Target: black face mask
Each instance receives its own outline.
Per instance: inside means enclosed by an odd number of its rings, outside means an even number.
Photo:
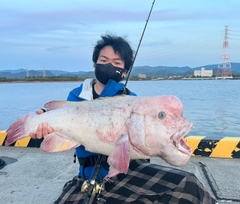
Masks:
[[[97,80],[103,84],[107,84],[107,82],[111,79],[117,82],[119,82],[125,77],[122,77],[123,72],[124,72],[127,70],[125,69],[113,66],[111,63],[107,63],[109,64],[96,64],[95,67],[95,73]]]

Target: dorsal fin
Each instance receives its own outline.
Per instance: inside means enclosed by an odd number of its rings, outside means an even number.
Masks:
[[[44,106],[49,112],[49,110],[53,110],[59,108],[63,106],[69,105],[70,104],[75,102],[71,102],[62,100],[57,101],[57,100],[55,101],[51,101],[45,104]]]
[[[44,106],[49,112],[49,110],[53,110],[61,107],[64,106],[76,103],[79,103],[80,101],[76,101],[72,102],[72,101],[61,100],[57,100],[55,101],[51,101],[45,104]],[[121,96],[106,97],[102,97],[95,99],[95,101],[98,100],[107,100],[111,99],[111,100],[115,98],[125,97],[129,95],[119,95]],[[90,102],[87,100],[84,100],[83,102],[82,100],[81,103]]]
[[[115,98],[127,97],[130,95],[123,95],[125,94],[121,95],[111,96],[107,97],[109,96],[105,97],[100,97],[93,100],[109,100],[110,99],[111,100]]]

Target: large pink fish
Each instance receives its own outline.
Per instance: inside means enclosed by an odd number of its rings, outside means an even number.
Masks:
[[[40,123],[47,122],[54,130],[54,132],[45,136],[40,148],[46,152],[57,152],[71,149],[83,144],[87,150],[101,154],[108,155],[108,162],[110,166],[110,170],[107,177],[112,177],[120,173],[127,173],[130,159],[144,159],[152,157],[160,157],[168,163],[175,166],[181,166],[186,164],[191,155],[191,150],[183,138],[193,127],[192,123],[183,118],[183,106],[180,100],[174,96],[135,97],[129,96],[121,96],[88,101],[78,102],[54,101],[44,104],[48,111],[42,114],[28,114],[19,119],[11,125],[7,131],[8,136],[5,145],[9,145],[15,141],[25,137],[31,132],[35,131]]]

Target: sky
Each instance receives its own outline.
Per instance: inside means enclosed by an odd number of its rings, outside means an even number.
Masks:
[[[103,34],[112,34],[126,37],[136,52],[152,5],[153,9],[151,14],[135,61],[134,66],[181,66],[197,67],[212,64],[222,63],[221,56],[225,53],[230,54],[230,62],[240,62],[240,0],[234,0],[171,0],[165,1],[159,0],[146,0],[42,0],[1,0],[0,5],[0,70],[13,70],[17,69],[40,70],[38,69],[73,71],[93,71],[92,52],[95,44]],[[229,28],[228,35],[229,49],[223,49],[224,36],[226,24]]]

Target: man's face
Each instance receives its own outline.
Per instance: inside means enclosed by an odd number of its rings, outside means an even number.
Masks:
[[[124,70],[125,64],[125,63],[123,59],[121,57],[119,53],[114,51],[114,49],[110,46],[106,46],[100,50],[99,56],[95,65],[95,74],[98,81],[103,84],[106,84],[110,78],[111,79],[114,80],[118,82],[123,79],[126,75],[127,72],[125,68]]]
[[[116,51],[116,54],[111,46],[106,46],[100,51],[99,56],[97,62],[99,64],[106,64],[111,63],[113,66],[121,68],[124,68],[125,64],[124,61]]]

